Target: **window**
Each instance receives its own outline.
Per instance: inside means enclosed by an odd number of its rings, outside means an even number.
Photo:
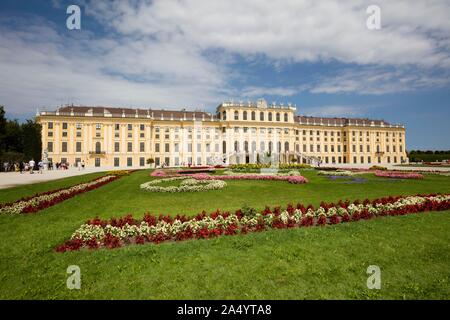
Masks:
[[[289,142],[285,142],[284,147],[284,151],[287,152],[289,151]]]
[[[127,127],[130,132],[132,129],[132,124],[128,124]]]
[[[95,147],[95,151],[97,154],[101,152],[101,144],[100,142],[96,142]]]
[[[235,111],[234,114],[234,120],[239,120],[239,115],[238,111]]]
[[[284,115],[284,122],[288,122],[288,115],[286,112]]]
[[[201,152],[201,143],[198,143],[197,146],[197,152]]]
[[[49,131],[48,133],[48,137],[53,137],[53,132]]]
[[[244,111],[243,114],[243,120],[247,120],[247,111]]]
[[[118,157],[115,157],[114,160],[114,167],[119,167],[120,163],[120,161]]]
[[[239,152],[239,143],[240,142],[236,141],[234,143],[234,150],[235,152]]]
[[[76,137],[81,137],[82,136],[82,132],[81,131],[77,131],[76,133]]]
[[[255,121],[256,119],[256,115],[255,111],[252,111],[251,114],[251,120]]]
[[[133,150],[132,142],[128,142],[127,145],[127,150],[128,152],[132,152]]]
[[[47,148],[48,152],[53,152],[53,142],[47,142]]]
[[[145,125],[144,124],[140,124],[140,130],[143,131],[145,130]]]
[[[67,137],[68,135],[67,131],[63,131],[62,133],[62,137]]]
[[[145,142],[140,142],[140,152],[145,152]]]
[[[76,152],[81,152],[82,147],[81,142],[77,141],[79,142],[76,142]]]
[[[49,130],[53,129],[53,122],[48,122],[47,126]]]
[[[166,153],[170,152],[170,144],[169,143],[165,143],[165,152],[168,152]]]
[[[164,164],[165,162],[165,165],[169,166],[170,164],[170,158],[169,157],[165,157]]]
[[[370,152],[370,145],[367,145],[367,152]]]
[[[272,114],[270,111],[268,115],[268,120],[271,121],[272,121]]]
[[[101,129],[101,124],[99,123],[96,124],[96,128],[97,130]]]
[[[65,122],[62,123],[62,128],[63,130],[67,130],[68,126],[69,125]]]
[[[260,121],[264,121],[264,113],[262,112],[260,112]]]
[[[95,167],[100,167],[101,165],[101,159],[99,158],[95,158]]]
[[[225,120],[227,120],[226,111],[223,111],[222,115],[222,119]]]
[[[280,113],[276,113],[276,121],[279,122],[280,120]]]
[[[114,147],[114,151],[116,152],[120,152],[120,143],[119,142],[115,142]]]
[[[180,144],[176,143],[174,145],[174,152],[179,152],[179,145]]]
[[[67,152],[67,142],[62,142],[62,152]]]
[[[160,157],[156,157],[155,160],[155,166],[160,166]]]
[[[133,165],[133,158],[132,157],[128,157],[127,160],[127,166],[130,167]]]
[[[192,152],[193,146],[192,148],[192,143],[189,143],[188,146],[188,152]]]
[[[115,129],[116,131],[120,130],[120,124],[115,124]]]
[[[141,167],[145,166],[145,158],[144,157],[140,157],[139,160],[139,164]]]

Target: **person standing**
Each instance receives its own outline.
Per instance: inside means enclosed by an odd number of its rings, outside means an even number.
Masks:
[[[32,158],[29,163],[30,169],[30,174],[33,174],[34,172],[35,162]]]
[[[42,161],[42,160],[38,162],[38,167],[40,175],[41,174],[43,173],[43,169],[44,165]]]
[[[19,170],[22,175],[24,169],[24,165],[23,161],[20,161],[19,164]]]

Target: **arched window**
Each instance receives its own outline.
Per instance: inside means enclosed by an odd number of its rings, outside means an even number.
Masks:
[[[226,152],[226,141],[223,141],[223,145],[222,148],[223,150],[222,151],[224,155]]]
[[[240,142],[236,141],[234,143],[234,150],[235,152],[239,152],[239,143]]]
[[[277,152],[280,153],[281,153],[281,142],[278,142],[278,147]]]
[[[265,151],[265,145],[264,141],[261,141],[260,144],[260,151],[263,152]]]
[[[254,121],[256,120],[256,115],[255,111],[252,111],[251,114],[251,120]]]
[[[255,152],[256,150],[256,143],[254,140],[252,143],[252,152]]]
[[[268,117],[268,121],[272,121],[272,114],[273,113],[269,112]]]
[[[243,120],[247,120],[247,111],[244,111],[243,114]]]
[[[264,121],[264,112],[260,112],[260,121]]]
[[[280,119],[280,113],[277,112],[276,115],[276,121],[278,121],[279,123]]]
[[[239,120],[239,115],[238,111],[235,111],[234,114],[234,120]]]
[[[273,152],[272,151],[273,144],[271,140],[269,143],[269,152]]]
[[[245,141],[244,144],[244,150],[247,154],[249,150],[249,146],[248,141]]]
[[[284,121],[287,122],[288,122],[288,114],[286,113],[284,113]]]
[[[289,152],[289,142],[285,142],[284,146],[284,150],[285,152]]]
[[[223,111],[223,115],[222,116],[223,120],[227,120],[226,111]]]
[[[96,142],[95,147],[95,149],[96,153],[100,153],[101,151],[101,144],[100,142]]]

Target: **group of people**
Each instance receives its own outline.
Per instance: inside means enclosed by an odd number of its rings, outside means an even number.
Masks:
[[[4,162],[3,164],[3,168],[5,172],[18,172],[22,173],[24,172],[28,172],[32,175],[35,171],[42,174],[42,172],[44,168],[44,162],[40,161],[36,163],[32,158],[29,162],[25,162],[21,161],[17,162]]]
[[[3,162],[3,171],[6,172],[21,172],[19,173],[28,172],[33,175],[36,171],[37,172],[42,174],[45,167],[44,162],[42,161],[37,162],[32,159],[28,162],[24,162],[20,161],[16,162]],[[69,169],[69,163],[65,162],[58,162],[54,164],[51,162],[47,162],[47,170],[65,170]],[[85,169],[85,164],[84,160],[77,162],[76,167],[80,170]]]

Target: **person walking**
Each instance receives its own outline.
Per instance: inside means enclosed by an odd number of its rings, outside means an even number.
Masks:
[[[30,169],[30,174],[33,174],[34,172],[35,162],[32,158],[29,163]]]
[[[23,161],[20,161],[19,164],[19,170],[22,175],[24,169],[24,165]]]
[[[42,161],[42,160],[38,162],[38,167],[40,175],[41,174],[43,173],[43,169],[44,165]]]

